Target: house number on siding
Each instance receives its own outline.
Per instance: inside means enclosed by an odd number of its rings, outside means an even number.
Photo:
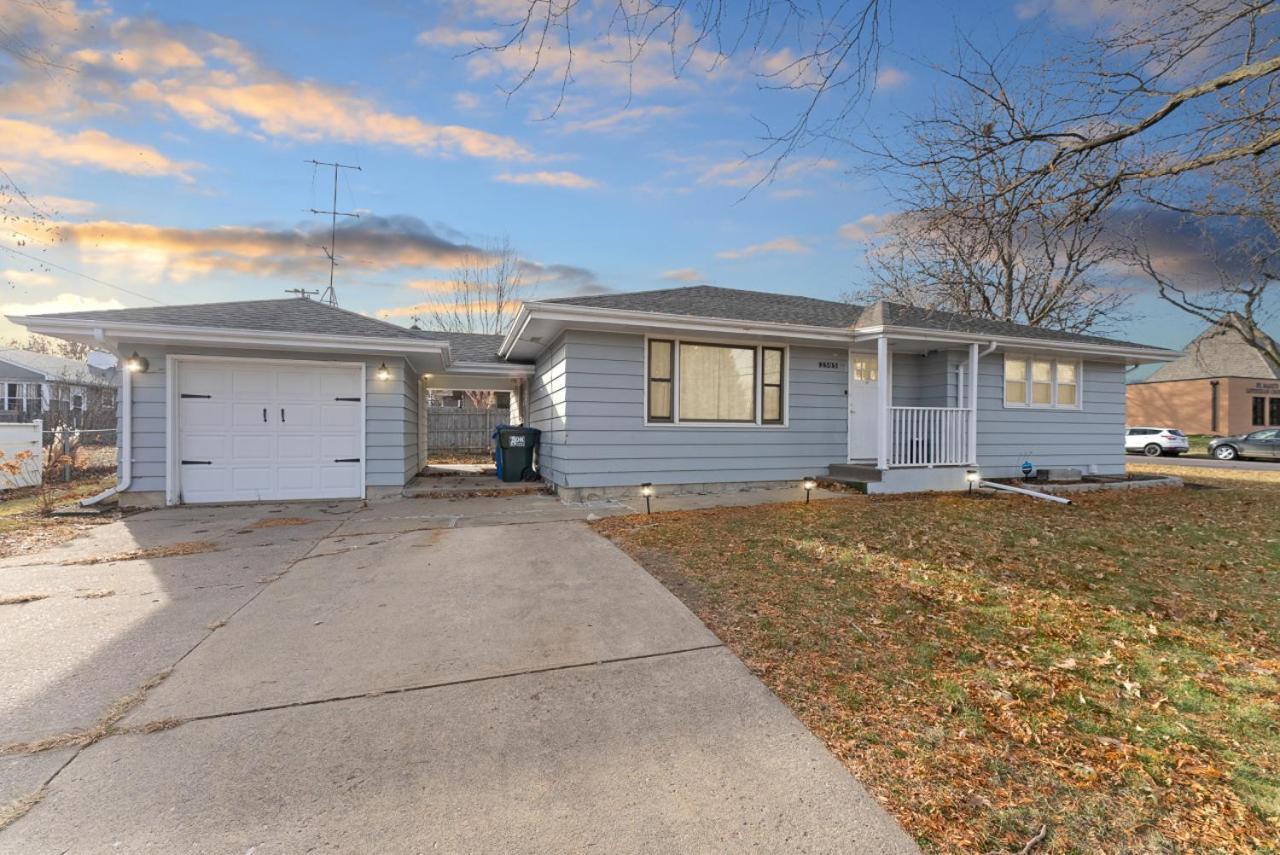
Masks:
[[[820,360],[817,364],[819,369],[828,369],[839,370],[841,367],[841,363],[837,361],[824,361]]]

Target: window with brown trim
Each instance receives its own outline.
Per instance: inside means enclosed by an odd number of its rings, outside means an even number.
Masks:
[[[1269,425],[1274,426],[1280,426],[1280,397],[1269,398]]]
[[[652,339],[649,343],[648,366],[648,420],[652,422],[669,422],[673,420],[673,341]]]
[[[1256,396],[1252,398],[1252,417],[1251,424],[1255,426],[1261,426],[1265,425],[1266,406],[1266,397]]]
[[[761,352],[762,363],[761,382],[762,395],[761,408],[761,421],[765,424],[779,424],[783,422],[783,388],[785,373],[785,352],[782,348],[762,347]]]

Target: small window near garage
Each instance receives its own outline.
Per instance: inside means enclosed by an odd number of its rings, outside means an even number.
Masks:
[[[648,417],[650,421],[661,422],[670,422],[673,418],[673,342],[669,340],[649,340],[648,377]]]
[[[1262,426],[1266,424],[1265,420],[1266,412],[1266,403],[1267,399],[1264,397],[1252,397],[1252,407],[1251,424],[1255,426]]]
[[[79,394],[74,394],[72,397],[72,408],[78,410],[83,409],[83,397]]]
[[[1065,360],[1034,358],[1010,354],[1005,356],[1004,371],[1004,404],[1008,407],[1055,408],[1078,408],[1080,404],[1080,363],[1075,360]]]
[[[762,422],[768,424],[780,424],[783,420],[783,384],[785,352],[781,348],[762,348]]]

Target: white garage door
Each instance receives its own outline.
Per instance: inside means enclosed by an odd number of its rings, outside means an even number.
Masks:
[[[181,361],[177,370],[178,418],[178,458],[181,501],[190,503],[301,499],[356,498],[363,496],[362,471],[363,440],[361,370],[360,366],[287,363]]]

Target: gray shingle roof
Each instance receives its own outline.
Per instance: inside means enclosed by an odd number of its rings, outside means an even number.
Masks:
[[[1280,379],[1280,366],[1269,361],[1266,356],[1250,345],[1234,329],[1224,325],[1214,325],[1198,336],[1185,348],[1183,356],[1162,366],[1143,382],[1200,379],[1216,377],[1237,377],[1271,379]]]
[[[431,330],[414,330],[415,333],[423,338],[435,341],[448,341],[452,361],[459,362],[491,363],[500,364],[504,362],[498,355],[498,350],[505,336],[500,335],[480,334]]]
[[[724,319],[806,325],[839,328],[893,325],[933,330],[1056,341],[1101,344],[1162,350],[1139,344],[1097,336],[1064,332],[928,309],[923,309],[882,301],[868,307],[820,299],[700,285],[652,291],[554,299],[541,302]]]
[[[307,299],[297,298],[144,307],[114,310],[83,311],[34,316],[43,319],[99,320],[129,323],[186,326],[350,336],[414,339],[420,336],[407,328]]]
[[[43,354],[17,348],[0,348],[0,362],[8,363],[44,375],[47,379],[87,385],[113,385],[115,376],[114,369],[99,368],[77,360],[50,354]]]
[[[550,299],[541,302],[724,319],[844,328],[851,326],[862,312],[861,308],[845,303],[812,298],[701,285],[650,291]]]

